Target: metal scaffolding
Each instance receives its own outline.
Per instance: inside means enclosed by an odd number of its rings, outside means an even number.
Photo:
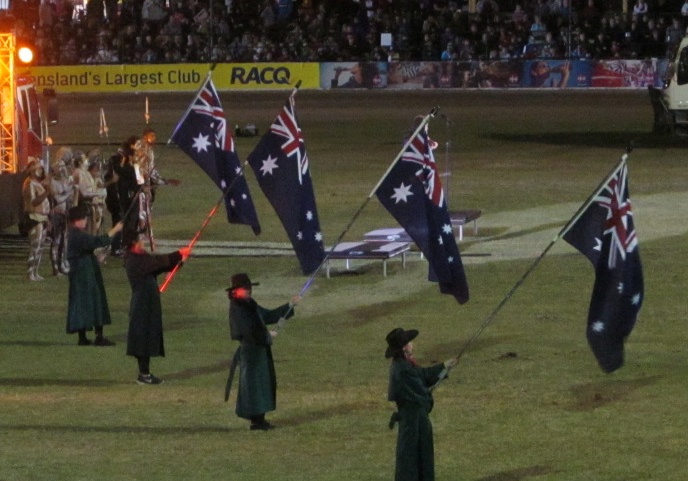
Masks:
[[[14,131],[16,120],[16,82],[14,72],[14,65],[16,42],[14,34],[2,33],[0,37],[0,174],[17,172],[17,149]]]

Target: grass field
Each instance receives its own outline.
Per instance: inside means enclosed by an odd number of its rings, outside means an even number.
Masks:
[[[684,481],[688,400],[686,346],[685,260],[688,252],[685,206],[688,201],[686,140],[651,137],[652,111],[645,92],[301,92],[297,93],[297,111],[306,140],[325,242],[329,245],[340,235],[397,153],[414,116],[438,106],[447,118],[437,117],[431,122],[431,136],[441,144],[436,153],[452,209],[482,209],[478,234],[469,233],[461,244],[472,298],[464,307],[426,281],[427,265],[415,255],[406,268],[391,260],[385,278],[378,263],[357,263],[350,272],[335,262],[335,276],[317,278],[273,347],[278,380],[278,410],[267,417],[279,428],[268,433],[248,431],[247,423],[234,415],[234,393],[229,403],[222,402],[228,359],[236,346],[228,340],[226,288],[232,273],[245,271],[262,284],[253,293],[268,308],[286,302],[306,282],[293,256],[192,257],[163,296],[166,358],[154,358],[151,370],[167,382],[155,387],[135,385],[136,362],[124,355],[130,291],[119,259],[109,259],[103,268],[113,322],[105,332],[118,345],[112,348],[79,347],[64,331],[68,281],[50,277],[48,262],[42,264],[43,283],[25,280],[26,245],[16,243],[0,249],[0,481],[148,480],[392,480],[396,433],[386,428],[393,407],[386,399],[388,363],[384,358],[385,334],[394,327],[419,328],[416,351],[423,365],[449,358],[461,349],[630,145],[634,147],[629,160],[630,188],[645,274],[646,292],[640,320],[627,343],[627,365],[609,376],[598,368],[584,338],[593,274],[588,261],[565,244],[555,246],[463,356],[459,365],[435,392],[434,426],[437,481]],[[60,122],[51,132],[56,142],[85,150],[98,145],[109,156],[121,140],[144,129],[144,96],[130,95],[60,97]],[[183,184],[158,192],[154,215],[156,237],[167,240],[191,239],[220,193],[194,163],[172,146],[159,145],[156,156],[163,176],[181,178]],[[286,235],[250,173],[246,174],[264,232],[257,239],[247,226],[230,225],[218,214],[201,240],[286,243]],[[232,124],[256,123],[263,133],[286,100],[286,93],[223,93],[224,110]],[[149,94],[153,125],[164,143],[190,101],[189,95]],[[370,229],[395,225],[374,197],[343,239],[355,240]],[[98,109],[105,109],[111,140],[98,138]],[[243,160],[259,139],[237,138],[237,151]]]

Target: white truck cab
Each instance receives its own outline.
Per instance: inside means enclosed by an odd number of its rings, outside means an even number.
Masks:
[[[670,65],[664,77],[664,84],[661,89],[650,86],[648,88],[654,112],[654,120],[653,133],[668,133],[675,135],[688,136],[688,36],[681,41],[674,59]]]

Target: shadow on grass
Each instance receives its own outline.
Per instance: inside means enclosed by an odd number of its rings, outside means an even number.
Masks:
[[[535,465],[533,466],[506,471],[501,472],[477,479],[476,481],[520,481],[531,477],[557,473],[560,471],[548,466]]]
[[[239,430],[244,431],[246,427],[238,428],[232,428],[221,426],[188,426],[184,427],[178,426],[161,427],[145,426],[94,426],[72,425],[13,424],[0,424],[0,429],[26,432],[30,431],[51,432],[101,433],[116,434],[128,434],[133,433],[159,435],[169,436],[170,435],[192,435],[199,434],[226,433]]]
[[[511,239],[531,234],[538,232],[549,230],[555,228],[561,228],[565,225],[563,223],[555,222],[554,223],[544,224],[534,227],[530,228],[493,236],[483,240],[484,241],[472,241],[476,244],[487,241],[491,242],[495,241]]]
[[[483,137],[498,141],[541,143],[559,145],[584,146],[590,148],[625,148],[630,145],[636,148],[654,149],[677,148],[685,148],[688,144],[688,140],[678,137],[655,135],[648,131],[607,132],[601,131],[591,132],[550,132],[539,134],[530,133],[524,134],[514,134],[492,133]]]
[[[59,386],[78,387],[107,387],[125,384],[131,384],[120,381],[110,380],[86,379],[62,379],[40,378],[0,378],[0,386],[25,387]]]
[[[35,347],[60,347],[70,345],[65,343],[50,341],[34,341],[18,340],[13,341],[0,341],[0,346],[6,346]]]
[[[280,418],[279,426],[289,427],[302,425],[335,417],[355,413],[359,413],[362,411],[377,407],[378,404],[371,402],[356,402],[352,403],[348,403],[335,405],[317,410],[310,411],[306,413],[288,418]]]
[[[163,377],[167,380],[183,380],[205,375],[228,371],[230,361],[229,359],[224,361],[220,361],[214,364],[190,368],[173,373],[167,374]]]
[[[647,377],[629,380],[620,380],[611,382],[605,381],[584,384],[572,386],[572,401],[566,408],[573,411],[590,411],[616,402],[628,398],[633,392],[656,383],[660,378],[660,376]]]

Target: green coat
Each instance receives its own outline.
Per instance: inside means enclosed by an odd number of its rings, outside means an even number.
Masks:
[[[127,251],[124,256],[124,265],[132,292],[129,314],[129,327],[127,339],[127,355],[134,356],[148,356],[152,357],[165,355],[163,338],[162,312],[159,288],[156,277],[160,273],[172,270],[183,258],[178,251],[163,255],[145,253],[139,254]]]
[[[110,245],[110,239],[107,235],[95,236],[73,226],[68,226],[67,259],[70,265],[69,278],[69,290],[66,332],[73,333],[82,330],[91,330],[96,326],[110,325],[111,321],[107,299],[102,275],[98,261],[94,253],[94,249]]]
[[[399,428],[396,451],[395,481],[434,481],[434,454],[432,425],[428,416],[433,406],[433,398],[429,388],[438,381],[444,366],[440,364],[425,368],[414,365],[406,359],[393,359],[390,369],[388,399],[397,403]]]
[[[294,311],[289,309],[289,303],[272,310],[268,310],[260,306],[253,300],[245,302],[232,299],[230,303],[229,312],[230,331],[232,339],[240,340],[239,355],[240,371],[236,410],[238,416],[246,419],[276,410],[276,378],[271,348],[272,338],[265,325],[277,323],[281,317],[289,312],[290,318]]]

